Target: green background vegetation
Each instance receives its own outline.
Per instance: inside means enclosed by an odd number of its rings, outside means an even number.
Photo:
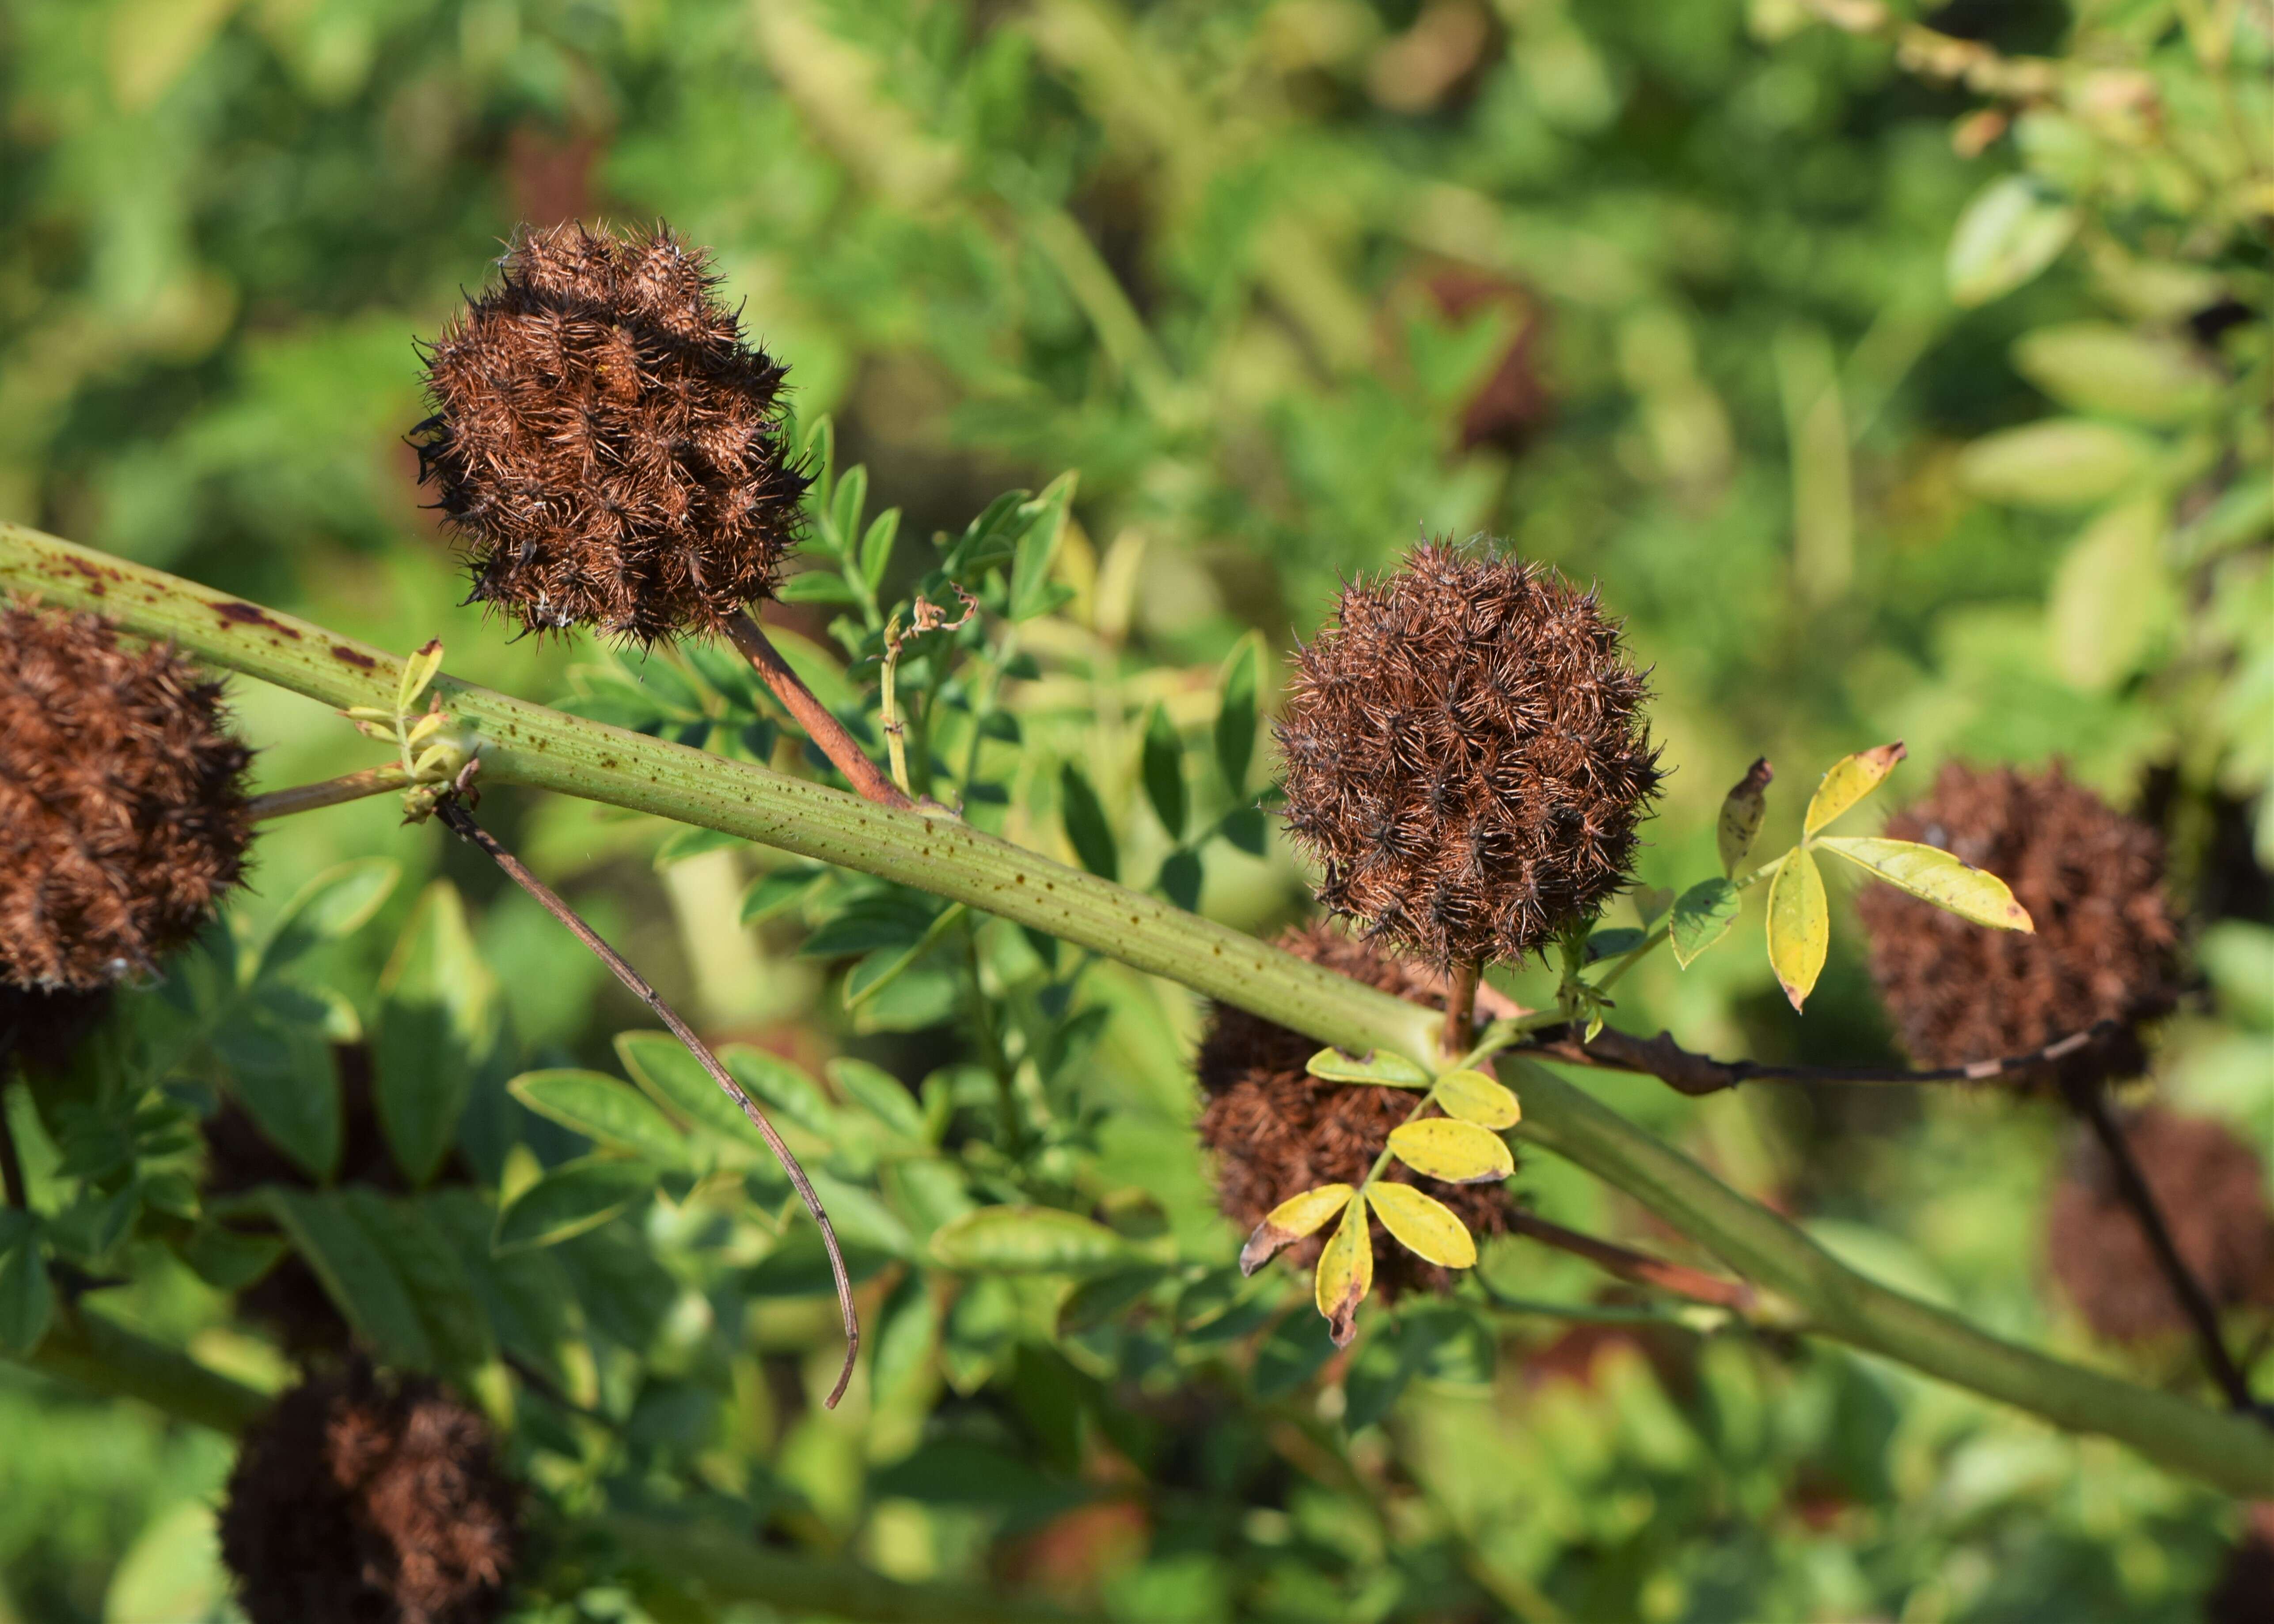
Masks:
[[[2265,20],[2234,3],[1964,5],[1926,21],[2003,53],[1954,65],[1864,4],[1627,3],[915,4],[697,0],[14,0],[0,14],[0,513],[404,650],[440,635],[454,674],[599,714],[629,687],[661,714],[691,691],[675,658],[627,659],[584,639],[514,642],[475,610],[414,486],[417,356],[521,219],[664,220],[712,250],[728,296],[904,537],[889,592],[1003,491],[1076,474],[1051,613],[1020,623],[1034,673],[1007,685],[1025,742],[1000,756],[1005,831],[1061,853],[1060,763],[1095,782],[1129,881],[1172,848],[1141,786],[1141,737],[1156,703],[1203,756],[1225,656],[1260,631],[1264,702],[1343,575],[1386,564],[1418,534],[1489,534],[1600,586],[1653,676],[1669,787],[1639,875],[1676,888],[1713,869],[1713,811],[1752,756],[1779,763],[1766,851],[1834,756],[1899,736],[1913,753],[1884,796],[1916,793],[1941,759],[2047,760],[2164,823],[2202,982],[2157,1049],[2158,1091],[2274,1141],[2274,810],[2265,223],[2274,196]],[[997,1576],[1133,1619],[2137,1620],[2191,1618],[2236,1515],[2201,1488],[1841,1350],[1497,1309],[1488,1335],[1411,1331],[1412,1358],[1320,1387],[1310,1347],[1223,1343],[1122,1415],[1131,1350],[1061,1346],[1042,1286],[966,1294],[922,1381],[824,1416],[833,1320],[787,1249],[739,1343],[693,1324],[705,1244],[655,1219],[576,1253],[600,1401],[629,1431],[615,1446],[523,1438],[523,1462],[566,1508],[677,1499],[906,1578]],[[1748,1092],[1693,1105],[1652,1083],[1588,1083],[1871,1272],[2017,1339],[2195,1391],[2186,1348],[2097,1348],[2045,1282],[2040,1211],[2071,1141],[2053,1112],[1991,1095]],[[501,792],[484,815],[715,1035],[761,1041],[809,1066],[855,1055],[912,1082],[971,1068],[945,974],[854,1012],[793,908],[750,929],[741,899],[779,860],[636,818]],[[206,1541],[229,1450],[212,1435],[0,1371],[0,1619],[150,1624],[222,1608]],[[245,926],[344,860],[383,855],[404,871],[376,920],[324,953],[322,978],[363,1015],[430,878],[456,883],[509,1033],[461,1134],[560,1159],[496,1086],[530,1066],[617,1068],[611,1040],[644,1014],[476,857],[380,799],[265,831]],[[1103,965],[1081,977],[1083,1139],[1068,1187],[1151,1203],[1191,1259],[1229,1259],[1191,1131],[1192,998]],[[1661,954],[1623,983],[1618,1024],[1724,1054],[1869,1063],[1888,1045],[1845,919],[1807,1017],[1791,1015],[1749,933],[1683,973]],[[273,1381],[279,1356],[187,1270],[151,1267],[119,1312],[232,1371]],[[315,704],[241,682],[234,702],[267,788],[367,764],[372,748]],[[1300,916],[1301,871],[1275,838],[1263,856],[1205,843],[1203,910],[1261,932]],[[599,1559],[548,1580],[532,1617],[711,1617]],[[1562,1222],[1676,1246],[1570,1168],[1533,1157],[1514,1186]],[[1569,1260],[1511,1243],[1487,1259],[1502,1297],[1583,1305],[1600,1283]],[[784,622],[827,649],[828,605],[803,603]],[[1233,803],[1195,766],[1201,822]]]

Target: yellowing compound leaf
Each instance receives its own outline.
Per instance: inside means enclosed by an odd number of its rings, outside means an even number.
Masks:
[[[1829,932],[1828,907],[1820,873],[1808,850],[1797,846],[1786,853],[1770,881],[1767,922],[1767,951],[1773,971],[1794,1009],[1800,1010],[1819,976],[1827,955]]]
[[[1937,847],[1879,837],[1826,838],[1817,844],[1860,865],[1895,886],[1968,920],[1994,929],[2033,932],[2034,922],[2003,880]]]
[[[1320,1312],[1329,1320],[1331,1338],[1337,1347],[1347,1346],[1355,1335],[1355,1312],[1370,1290],[1373,1280],[1373,1258],[1364,1202],[1351,1201],[1344,1207],[1342,1222],[1321,1252],[1315,1275],[1315,1301]]]
[[[1507,1178],[1514,1169],[1512,1154],[1500,1137],[1470,1123],[1446,1117],[1408,1122],[1391,1132],[1387,1146],[1407,1166],[1426,1176],[1451,1183],[1489,1182]]]
[[[1717,843],[1725,874],[1734,877],[1751,849],[1764,816],[1766,787],[1774,775],[1766,757],[1757,758],[1744,776],[1726,795],[1717,823]]]
[[[1251,1274],[1287,1246],[1312,1234],[1349,1203],[1353,1188],[1346,1184],[1328,1184],[1302,1192],[1276,1206],[1256,1228],[1240,1252],[1239,1264],[1244,1274]]]
[[[1850,808],[1877,787],[1908,753],[1901,741],[1843,757],[1826,771],[1804,815],[1803,833],[1811,836]]]
[[[1520,1106],[1516,1095],[1493,1077],[1477,1070],[1463,1069],[1447,1074],[1437,1082],[1434,1099],[1449,1116],[1492,1131],[1512,1127],[1520,1118]]]
[[[1459,1218],[1442,1203],[1411,1185],[1394,1182],[1375,1184],[1367,1187],[1367,1199],[1389,1232],[1407,1248],[1427,1261],[1449,1268],[1467,1268],[1476,1264],[1477,1253],[1473,1237]]]

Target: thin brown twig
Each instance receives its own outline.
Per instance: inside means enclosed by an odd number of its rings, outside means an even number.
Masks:
[[[1619,1279],[1666,1290],[1688,1298],[1743,1314],[1758,1310],[1760,1302],[1754,1288],[1745,1282],[1730,1280],[1560,1226],[1520,1208],[1511,1208],[1509,1214],[1510,1228],[1515,1232],[1584,1259]]]
[[[728,619],[727,628],[731,641],[811,741],[842,773],[862,798],[889,807],[906,809],[915,804],[852,737],[787,664],[747,609]]]
[[[434,810],[448,828],[486,853],[495,863],[602,961],[625,987],[648,1005],[761,1134],[820,1230],[835,1282],[847,1345],[844,1365],[825,1406],[834,1409],[853,1376],[860,1342],[860,1328],[849,1278],[831,1222],[806,1173],[764,1112],[723,1066],[707,1045],[638,972],[555,893],[475,822],[454,795],[440,801]]]
[[[2073,1109],[2084,1119],[2112,1165],[2119,1192],[2144,1237],[2173,1296],[2194,1331],[2206,1370],[2235,1410],[2248,1413],[2257,1410],[2248,1380],[2225,1346],[2215,1305],[2196,1274],[2178,1250],[2157,1198],[2132,1152],[2128,1139],[2097,1083],[2084,1079],[2063,1080],[2062,1094]]]
[[[1611,1027],[1584,1040],[1569,1026],[1544,1029],[1511,1052],[1534,1052],[1563,1061],[1653,1076],[1688,1096],[1704,1096],[1751,1081],[1887,1086],[1965,1081],[1985,1081],[2044,1068],[2115,1033],[2120,1023],[2105,1021],[2022,1054],[1954,1066],[1924,1069],[1856,1068],[1771,1064],[1745,1060],[1726,1061],[1683,1049],[1665,1031],[1646,1041]]]

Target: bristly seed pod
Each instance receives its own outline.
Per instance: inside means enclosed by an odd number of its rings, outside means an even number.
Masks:
[[[2225,1310],[2248,1303],[2274,1307],[2274,1210],[2270,1210],[2260,1158],[2221,1124],[2150,1107],[2124,1124],[2129,1147],[2161,1210],[2175,1246],[2215,1305]],[[2055,1190],[2047,1214],[2047,1254],[2052,1274],[2096,1335],[2111,1341],[2134,1342],[2186,1333],[2188,1323],[2099,1147],[2087,1143]]]
[[[425,355],[432,416],[415,429],[424,481],[436,484],[440,509],[471,555],[474,598],[494,604],[535,631],[587,625],[644,643],[683,631],[716,633],[749,602],[768,596],[796,538],[806,479],[785,445],[783,367],[742,342],[738,317],[716,300],[707,259],[663,228],[621,237],[574,223],[521,235],[501,261],[501,284],[472,301]]]
[[[502,1615],[520,1545],[520,1490],[501,1471],[484,1418],[424,1379],[384,1380],[359,1363],[339,1374],[312,1380],[288,1392],[244,1440],[219,1521],[222,1558],[237,1578],[238,1598],[253,1624],[302,1624],[315,1620],[386,1620],[392,1624],[484,1624]]]
[[[250,831],[243,780],[251,752],[225,728],[221,688],[168,648],[122,646],[113,625],[95,615],[41,612],[20,605],[0,608],[0,981],[41,993],[94,994],[154,967],[156,959],[193,938],[240,876]],[[80,1001],[34,1000],[31,1004],[77,1012]]]
[[[1212,1004],[1195,1067],[1206,1101],[1198,1126],[1201,1138],[1216,1154],[1219,1206],[1245,1237],[1283,1201],[1323,1184],[1361,1184],[1393,1130],[1407,1120],[1418,1095],[1389,1086],[1337,1084],[1309,1074],[1306,1064],[1320,1047],[1314,1040],[1228,1005]],[[1315,926],[1286,933],[1278,944],[1305,959],[1427,1006],[1442,1008],[1442,984],[1335,929]],[[1498,1182],[1457,1184],[1422,1180],[1394,1161],[1384,1177],[1417,1185],[1449,1208],[1478,1240],[1507,1230],[1507,1189]],[[1375,1295],[1390,1301],[1402,1290],[1449,1290],[1455,1275],[1391,1240],[1377,1219],[1371,1219]],[[1326,1237],[1323,1231],[1288,1246],[1284,1255],[1306,1267],[1315,1261]]]
[[[2023,1086],[2042,1086],[2057,1076],[2082,1085],[2138,1074],[2145,1061],[2136,1026],[2171,1010],[2177,996],[2176,931],[2163,890],[2164,853],[2155,831],[2113,810],[2056,765],[2032,775],[2008,768],[1977,769],[1955,762],[1946,764],[1928,796],[1889,818],[1886,835],[1934,846],[2004,879],[2035,923],[2035,934],[1987,930],[1880,883],[1858,893],[1857,910],[1870,941],[1871,969],[1906,1051],[1921,1064],[1948,1065],[2022,1054],[2110,1021],[2112,1031],[2053,1065],[2018,1075]]]
[[[1317,894],[1333,913],[1362,921],[1367,940],[1396,944],[1438,966],[1520,959],[1592,917],[1627,880],[1638,823],[1660,779],[1642,711],[1647,682],[1625,659],[1615,622],[1551,572],[1517,560],[1424,543],[1392,574],[1344,590],[1333,622],[1298,654],[1285,713],[1276,732],[1284,757],[1287,828],[1324,870]]]

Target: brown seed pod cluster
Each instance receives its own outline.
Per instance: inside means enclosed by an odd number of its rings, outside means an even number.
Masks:
[[[110,623],[93,614],[44,612],[19,605],[0,607],[0,981],[41,993],[95,993],[154,967],[157,959],[192,939],[239,876],[250,831],[243,779],[251,752],[226,729],[220,688],[166,647],[127,647]],[[69,1007],[45,1004],[21,1012],[34,1020]]]
[[[1642,817],[1660,780],[1643,714],[1647,683],[1625,658],[1616,627],[1597,603],[1545,568],[1425,542],[1392,574],[1345,589],[1333,622],[1297,655],[1285,713],[1276,732],[1284,759],[1287,828],[1324,869],[1317,894],[1331,912],[1362,922],[1367,940],[1394,945],[1437,966],[1521,958],[1593,916],[1627,879]]]
[[[2220,1124],[2149,1107],[2125,1123],[2128,1144],[2164,1215],[2179,1252],[2215,1304],[2223,1309],[2250,1304],[2274,1307],[2274,1210],[2269,1210],[2261,1158]],[[2184,1333],[2189,1326],[2098,1146],[2087,1144],[2056,1188],[2048,1207],[2046,1246],[2052,1275],[2096,1335],[2112,1341],[2135,1342]]]
[[[1216,1153],[1219,1207],[1245,1236],[1280,1203],[1320,1184],[1362,1184],[1392,1130],[1407,1119],[1417,1099],[1412,1092],[1386,1086],[1342,1085],[1313,1077],[1305,1067],[1321,1045],[1300,1034],[1231,1006],[1213,1004],[1195,1068],[1206,1100],[1198,1126],[1202,1141]],[[1299,957],[1426,1006],[1442,1008],[1444,989],[1438,981],[1332,929],[1314,926],[1284,934],[1278,944]],[[1507,1192],[1501,1184],[1449,1184],[1422,1179],[1395,1162],[1384,1177],[1417,1184],[1452,1210],[1480,1240],[1507,1230]],[[1375,1292],[1386,1301],[1406,1290],[1443,1291],[1455,1279],[1452,1272],[1427,1262],[1389,1237],[1377,1219],[1371,1225]],[[1322,1233],[1296,1243],[1284,1254],[1302,1267],[1314,1262],[1325,1239]]]
[[[519,1488],[501,1470],[485,1419],[425,1380],[385,1380],[361,1364],[292,1388],[245,1437],[218,1522],[222,1553],[252,1624],[304,1624],[316,1620],[392,1624],[484,1624],[502,1615],[521,1542]]]
[[[1889,819],[1886,835],[1938,846],[2004,879],[2035,922],[2035,934],[1984,929],[1881,883],[1864,888],[1856,903],[1869,940],[1871,969],[1904,1048],[1919,1064],[1941,1066],[2022,1054],[2107,1021],[2113,1026],[2082,1049],[2020,1079],[2040,1086],[2056,1076],[2082,1084],[2137,1074],[2145,1063],[2136,1026],[2167,1011],[2177,998],[2176,929],[2163,891],[2164,850],[2155,831],[2115,811],[2055,765],[2035,774],[2006,767],[1978,769],[1954,762],[1945,765],[1929,795]]]
[[[769,595],[796,538],[806,479],[785,446],[783,367],[742,341],[738,317],[718,301],[707,259],[664,228],[622,236],[573,223],[521,234],[502,261],[500,284],[472,300],[425,356],[431,416],[416,429],[423,481],[435,483],[440,511],[468,549],[474,576],[472,593],[539,632],[583,624],[644,643],[686,631],[717,633],[746,603]]]

